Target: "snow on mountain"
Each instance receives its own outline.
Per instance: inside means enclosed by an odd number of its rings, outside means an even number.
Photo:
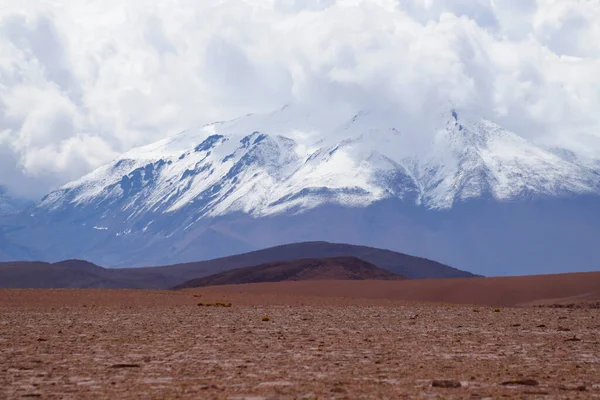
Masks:
[[[196,128],[128,152],[112,162],[46,196],[33,210],[2,218],[3,230],[0,235],[0,259],[34,258],[53,261],[72,258],[87,259],[101,265],[114,267],[169,264],[210,259],[292,242],[321,241],[367,245],[417,255],[485,275],[561,272],[598,269],[600,232],[600,164],[565,149],[548,148],[529,141],[492,122],[460,110],[433,113],[427,120],[412,120],[404,113],[376,110],[329,115],[327,110],[309,110],[298,106],[288,106],[272,113],[251,115]]]
[[[432,155],[426,162],[427,170],[433,172],[425,177],[424,203],[432,208],[449,208],[456,202],[478,197],[488,194],[497,200],[505,201],[515,199],[521,196],[556,196],[597,192],[600,187],[599,170],[578,162],[578,160],[562,157],[551,151],[537,146],[521,137],[502,128],[490,121],[484,120],[461,120],[455,111],[444,128],[438,131],[435,138]]]
[[[571,194],[598,193],[600,186],[599,168],[581,163],[565,151],[540,147],[490,121],[452,111],[435,116],[431,122],[432,132],[414,132],[399,121],[376,112],[361,112],[342,120],[323,123],[324,119],[292,105],[269,114],[245,116],[231,121],[214,123],[129,151],[114,161],[48,195],[38,207],[42,210],[56,210],[71,206],[82,207],[101,204],[103,209],[117,208],[131,220],[148,213],[175,213],[187,207],[192,208],[196,218],[213,217],[239,211],[258,217],[290,212],[296,213],[330,203],[352,207],[362,207],[387,198],[403,199],[430,209],[450,209],[457,203],[488,196],[499,201],[507,201],[526,196],[559,196]]]

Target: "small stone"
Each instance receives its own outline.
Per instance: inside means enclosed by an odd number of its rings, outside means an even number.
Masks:
[[[587,389],[585,385],[571,386],[561,385],[558,387],[560,390],[567,391],[586,391]]]
[[[118,364],[115,364],[110,367],[111,368],[140,368],[140,365],[138,364],[131,364],[122,363]]]
[[[564,327],[558,327],[557,330],[563,332],[570,332],[571,330],[571,329]]]
[[[539,382],[537,380],[531,379],[516,379],[518,380],[514,380],[502,382],[502,385],[508,386],[509,385],[515,385],[534,386],[538,386]]]
[[[219,389],[217,385],[213,384],[209,385],[204,385],[200,386],[200,390],[218,389]]]
[[[434,380],[432,383],[432,387],[447,388],[459,388],[462,386],[460,382],[452,380]]]

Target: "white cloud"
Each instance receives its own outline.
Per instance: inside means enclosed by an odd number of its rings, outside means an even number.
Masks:
[[[148,143],[192,126],[256,111],[270,110],[292,101],[335,109],[393,108],[413,117],[426,116],[429,109],[452,104],[487,116],[529,138],[549,144],[560,144],[590,155],[598,154],[600,130],[600,3],[596,1],[522,0],[235,0],[159,0],[48,2],[37,0],[6,0],[0,8],[0,181],[15,193],[35,196],[84,173],[136,145]]]

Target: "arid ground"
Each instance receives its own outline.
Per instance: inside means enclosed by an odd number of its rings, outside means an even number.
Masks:
[[[507,305],[496,308],[485,294],[469,298],[476,306],[410,302],[400,296],[390,296],[390,287],[377,288],[378,282],[322,282],[314,283],[297,282],[204,288],[179,291],[0,289],[0,398],[129,399],[289,399],[504,398],[577,399],[600,398],[600,309],[594,308],[567,308],[563,300],[561,308]],[[554,302],[525,296],[524,301],[549,305]],[[231,303],[231,307],[197,306],[201,303]],[[406,285],[405,281],[384,283],[384,285]]]

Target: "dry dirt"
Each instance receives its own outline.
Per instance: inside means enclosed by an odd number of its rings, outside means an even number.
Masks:
[[[293,399],[502,398],[579,399],[600,398],[600,309],[536,308],[505,308],[409,303],[397,300],[312,296],[293,294],[219,292],[212,288],[184,291],[78,290],[0,290],[0,398],[129,399]],[[461,388],[432,387],[433,380],[460,381]],[[232,307],[198,307],[197,302],[232,302]],[[535,380],[536,386],[501,384],[514,380]]]
[[[377,299],[392,299],[408,301],[462,304],[476,304],[492,306],[507,306],[564,303],[593,302],[600,301],[600,272],[511,277],[407,280],[397,281],[337,281],[333,284],[327,281],[310,281],[262,283],[208,287],[207,291],[234,293],[243,292],[255,294],[298,295],[309,295],[321,297],[330,297],[334,296],[350,298],[355,297]]]

